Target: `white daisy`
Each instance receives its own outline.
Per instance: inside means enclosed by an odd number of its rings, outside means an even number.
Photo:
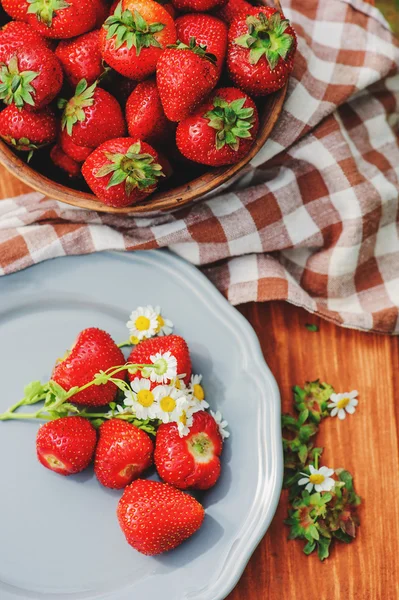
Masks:
[[[304,485],[306,484],[305,488],[308,492],[312,491],[314,486],[316,492],[327,492],[332,490],[335,484],[335,480],[330,476],[334,474],[334,470],[324,466],[318,469],[316,469],[313,465],[309,465],[310,475],[308,475],[305,473],[300,473],[305,476],[299,480],[298,483],[300,485]]]
[[[177,359],[168,351],[165,353],[160,353],[150,356],[150,361],[154,364],[154,368],[148,370],[151,381],[162,384],[166,384],[175,378],[177,374]],[[145,368],[143,372],[144,377],[147,375]]]
[[[157,416],[165,423],[173,422],[177,422],[182,415],[183,411],[187,411],[189,409],[189,405],[186,394],[172,386],[162,385],[154,388],[153,393],[157,404],[158,412]]]
[[[161,313],[161,307],[157,306],[153,309],[157,316],[157,322],[158,324],[156,332],[157,335],[170,335],[173,331],[173,326],[174,328],[173,322],[169,319],[165,318]]]
[[[329,398],[330,402],[327,407],[333,410],[330,411],[330,416],[334,417],[334,416],[338,415],[338,418],[342,420],[346,418],[346,413],[350,414],[354,413],[358,404],[358,400],[355,398],[359,395],[357,389],[347,393],[332,394]]]
[[[124,401],[125,407],[130,408],[134,412],[138,419],[153,419],[158,418],[158,408],[153,391],[150,390],[151,385],[149,379],[140,378],[136,378],[131,382],[132,392],[130,393],[126,393]]]
[[[181,438],[186,436],[189,434],[191,426],[193,425],[193,415],[189,408],[185,410],[182,410],[181,414],[178,419],[177,423],[179,435]]]
[[[203,388],[201,384],[202,379],[202,375],[192,375],[191,378],[190,383],[188,387],[188,391],[191,397],[190,403],[194,409],[195,408],[194,412],[200,411],[209,408],[209,404],[205,400],[205,393]]]
[[[145,338],[153,337],[156,333],[158,325],[157,315],[151,306],[142,307],[140,306],[130,314],[130,320],[125,324],[129,330],[130,336],[132,343],[137,343]]]
[[[225,429],[228,425],[228,421],[224,420],[220,411],[214,412],[210,409],[210,414],[214,419],[219,427],[219,431],[222,438],[224,439],[229,437],[230,436],[230,432],[229,432]]]
[[[176,377],[171,380],[170,385],[174,385],[177,389],[184,391],[187,391],[187,387],[184,381],[184,379],[186,376],[186,374],[178,374]]]

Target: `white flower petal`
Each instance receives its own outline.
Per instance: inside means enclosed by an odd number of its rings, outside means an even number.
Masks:
[[[346,413],[344,409],[339,409],[338,412],[338,417],[340,420],[344,420],[346,417]]]
[[[340,410],[336,407],[330,412],[330,416],[333,417],[337,415],[338,414],[338,410]]]
[[[351,399],[350,403],[348,404],[351,406],[357,406],[358,404],[358,400],[356,399]]]
[[[308,483],[309,481],[309,477],[305,477],[303,478],[302,478],[298,481],[298,485],[304,485]]]
[[[309,469],[311,474],[314,474],[318,472],[313,465],[309,465]]]
[[[356,398],[359,394],[357,390],[354,390],[350,392],[347,395],[348,397],[352,399]]]
[[[356,410],[356,407],[355,406],[347,405],[346,408],[346,412],[349,414],[354,414]]]
[[[306,490],[309,492],[311,492],[313,488],[313,484],[309,482],[306,486],[305,489]]]
[[[334,473],[334,470],[329,468],[325,466],[323,466],[319,469],[319,473],[325,476],[326,477],[328,477]]]

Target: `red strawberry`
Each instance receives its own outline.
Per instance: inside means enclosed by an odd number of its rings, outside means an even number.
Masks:
[[[217,12],[217,16],[225,22],[230,23],[237,17],[241,15],[249,15],[253,9],[253,7],[250,3],[245,0],[228,0],[226,4]]]
[[[212,166],[218,166],[236,163],[248,153],[257,135],[259,120],[256,106],[249,96],[237,88],[220,88],[213,93],[211,97],[192,114],[179,123],[176,134],[176,142],[181,153],[187,158],[193,161]]]
[[[188,14],[178,18],[175,22],[178,40],[188,46],[192,37],[196,38],[196,43],[206,47],[207,52],[216,56],[217,60],[217,66],[220,74],[222,69],[227,49],[227,27],[222,21],[211,15],[201,14]]]
[[[106,21],[102,29],[100,44],[103,58],[108,65],[124,76],[136,80],[142,80],[155,72],[157,63],[166,46],[176,42],[176,32],[173,19],[164,7],[152,0],[122,0],[118,5],[115,11]]]
[[[220,475],[221,469],[219,457],[222,451],[223,443],[217,423],[211,415],[204,411],[193,414],[193,424],[188,435],[180,438],[177,423],[161,424],[157,432],[154,458],[157,470],[161,478],[168,483],[182,489],[192,488],[197,489],[208,489],[215,485]]]
[[[35,110],[39,110],[51,102],[57,95],[61,89],[63,78],[61,66],[57,58],[53,52],[43,46],[31,44],[25,46],[21,41],[21,46],[14,50],[5,50],[0,53],[0,98],[7,104],[13,103],[19,108],[30,106]]]
[[[80,176],[81,172],[80,164],[67,155],[57,143],[51,150],[50,155],[51,160],[56,166],[64,171],[72,178],[76,178]]]
[[[99,430],[99,437],[95,457],[95,473],[101,484],[108,488],[119,489],[123,488],[141,475],[152,463],[154,445],[148,434],[128,422],[117,419],[112,419],[103,423]]]
[[[216,57],[206,53],[206,49],[196,44],[193,38],[188,45],[181,43],[165,51],[159,60],[157,66],[157,83],[164,111],[168,119],[172,121],[181,121],[201,103],[216,85],[218,78],[218,70],[216,66]]]
[[[177,359],[177,374],[180,375],[186,374],[183,380],[188,386],[191,376],[192,370],[190,354],[186,341],[180,336],[172,334],[164,336],[152,338],[141,341],[138,345],[134,347],[128,358],[128,362],[140,364],[151,364],[150,357],[159,353],[163,354],[169,352]],[[128,375],[131,381],[136,377],[140,377],[140,371],[135,375]],[[170,383],[169,379],[166,383]]]
[[[67,78],[70,83],[75,87],[84,78],[89,85],[95,82],[101,75],[104,71],[99,43],[100,30],[95,30],[71,40],[61,41],[58,46],[55,52],[61,63]]]
[[[4,26],[0,31],[0,54],[11,52],[14,52],[23,45],[27,46],[44,47],[49,48],[49,42],[44,38],[28,24],[20,21],[11,21]]]
[[[16,149],[30,152],[38,148],[45,146],[54,142],[57,134],[57,121],[53,112],[50,108],[46,108],[41,111],[36,112],[28,111],[25,108],[19,109],[14,105],[10,105],[3,110],[0,114],[0,134],[1,138]]]
[[[157,184],[157,178],[163,176],[162,167],[158,162],[158,154],[150,145],[137,139],[131,138],[119,138],[105,142],[100,146],[87,158],[82,168],[82,173],[87,183],[94,193],[104,204],[115,207],[127,206],[136,203],[155,191]]]
[[[112,367],[125,364],[124,356],[107,332],[96,328],[89,328],[84,330],[79,334],[75,343],[65,358],[55,365],[52,375],[52,379],[67,391],[76,386],[80,387],[91,381],[100,370],[105,371]],[[73,402],[88,406],[101,406],[113,401],[117,392],[117,387],[111,382],[101,385],[93,385],[73,396]]]
[[[129,97],[126,104],[126,117],[129,134],[132,137],[147,141],[156,145],[166,141],[171,133],[172,127],[164,113],[155,80],[151,79],[139,83]]]
[[[104,0],[95,0],[96,9],[95,7],[96,15],[96,20],[95,27],[100,28],[103,24],[110,13],[110,9],[106,1]]]
[[[72,159],[78,163],[83,163],[89,155],[93,152],[93,148],[83,146],[79,146],[74,143],[68,133],[66,129],[61,130],[59,138],[59,144],[64,153],[68,155]]]
[[[93,456],[96,444],[96,431],[87,419],[77,416],[71,416],[57,419],[49,422],[39,428],[36,441],[37,456],[42,465],[51,470],[64,476],[77,473],[85,469],[91,461]]]
[[[153,481],[138,479],[126,488],[118,504],[117,513],[119,523],[128,543],[141,553],[152,556],[174,549],[191,536],[201,527],[204,517],[204,509],[195,498],[178,490],[167,484]]]
[[[229,31],[229,40],[227,64],[230,76],[237,85],[248,93],[257,96],[264,95],[276,91],[284,86],[292,69],[297,44],[295,33],[287,20],[276,9],[268,8],[253,8],[249,16],[241,15],[232,21]]]
[[[68,0],[68,3],[64,0],[31,0],[28,5],[29,8],[24,18],[30,25],[45,37],[59,39],[64,39],[77,36],[91,30],[96,24],[98,4],[98,0]]]
[[[126,128],[122,111],[118,102],[111,94],[99,87],[96,82],[89,87],[83,78],[76,87],[75,95],[68,101],[59,99],[58,106],[64,109],[62,120],[62,128],[66,130],[76,145],[95,148],[107,140],[119,137],[124,135]]]
[[[207,12],[216,8],[220,8],[226,4],[227,0],[172,0],[173,4],[177,10],[185,12]]]
[[[176,10],[171,1],[169,0],[156,0],[156,2],[162,5],[165,9],[171,16],[174,20],[176,17]]]
[[[5,12],[9,15],[14,19],[19,20],[24,20],[26,16],[29,6],[28,0],[1,0],[1,5]]]

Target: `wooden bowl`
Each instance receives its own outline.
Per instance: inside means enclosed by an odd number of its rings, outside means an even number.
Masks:
[[[288,84],[277,92],[257,101],[260,120],[258,136],[249,153],[236,164],[223,167],[213,168],[183,164],[175,169],[177,174],[166,183],[168,188],[164,187],[138,204],[121,208],[110,207],[97,200],[95,196],[87,191],[84,182],[72,182],[51,162],[46,149],[37,151],[29,166],[21,157],[22,153],[16,154],[12,148],[0,140],[0,163],[10,172],[26,184],[47,196],[77,207],[101,212],[146,215],[176,210],[217,189],[239,173],[265,144],[281,112],[285,98]],[[279,0],[275,0],[274,5],[281,9]],[[3,20],[2,25],[6,21],[4,14],[0,16]],[[181,180],[184,172],[184,181]]]

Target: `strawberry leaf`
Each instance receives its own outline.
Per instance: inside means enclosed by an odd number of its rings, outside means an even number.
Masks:
[[[240,138],[251,138],[250,128],[251,130],[255,119],[254,117],[254,108],[243,108],[246,101],[245,97],[229,102],[215,95],[212,101],[214,108],[203,115],[204,118],[209,120],[208,125],[217,131],[215,138],[215,146],[218,151],[227,145],[236,152],[239,148]]]
[[[129,50],[134,47],[136,51],[136,56],[140,55],[142,48],[157,47],[162,49],[162,46],[154,34],[158,33],[165,28],[165,24],[159,22],[153,23],[148,23],[137,10],[131,11],[127,9],[122,12],[122,2],[120,2],[112,15],[108,17],[103,26],[107,33],[107,39],[113,39],[116,50],[125,44]]]

